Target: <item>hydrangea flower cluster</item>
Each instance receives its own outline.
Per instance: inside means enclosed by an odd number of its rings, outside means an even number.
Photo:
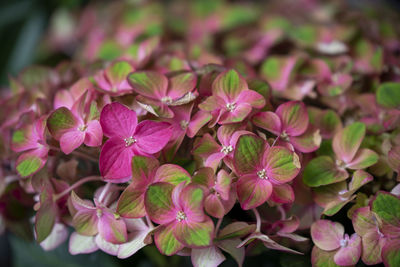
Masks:
[[[45,41],[52,53],[66,52],[74,39],[74,56],[53,68],[38,65],[29,67],[11,79],[9,89],[2,95],[0,109],[0,142],[2,165],[0,172],[0,228],[20,233],[31,231],[29,226],[34,220],[34,237],[44,250],[51,250],[68,240],[70,254],[86,254],[99,250],[122,259],[130,257],[144,247],[154,245],[162,255],[190,256],[194,266],[217,266],[231,256],[241,267],[246,257],[271,249],[293,254],[306,254],[313,266],[354,266],[360,261],[368,265],[382,263],[386,266],[400,266],[400,101],[399,34],[390,17],[364,22],[364,13],[342,16],[345,5],[320,6],[314,1],[303,0],[295,2],[278,1],[261,13],[258,4],[243,6],[215,1],[197,1],[187,3],[190,16],[180,16],[179,9],[149,3],[136,6],[128,1],[111,4],[105,17],[104,7],[89,5],[77,18],[79,29],[60,39],[55,22]],[[284,16],[288,6],[297,11],[293,17]]]

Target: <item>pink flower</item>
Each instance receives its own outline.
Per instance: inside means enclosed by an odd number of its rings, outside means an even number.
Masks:
[[[309,119],[306,107],[302,102],[296,101],[291,101],[280,105],[275,112],[260,112],[253,117],[253,123],[257,126],[266,130],[278,136],[279,140],[289,143],[298,151],[306,153],[314,151],[319,148],[321,141],[321,137],[318,130],[311,127],[309,127]]]
[[[168,142],[172,133],[169,123],[150,121],[149,120],[143,121],[138,124],[136,113],[118,102],[105,105],[101,113],[100,122],[105,136],[110,137],[103,146],[101,151],[99,164],[101,174],[106,180],[114,182],[127,182],[131,177],[131,169],[130,165],[133,155],[142,155],[151,157],[154,154],[162,150]]]
[[[100,92],[108,94],[114,96],[118,96],[133,92],[132,89],[127,80],[128,74],[135,70],[134,69],[131,64],[125,61],[119,61],[111,64],[105,69],[99,72],[94,78],[95,82],[96,82],[97,88]]]
[[[265,99],[258,93],[252,90],[248,89],[248,86],[246,82],[235,70],[231,69],[221,73],[217,76],[212,84],[212,96],[209,97],[199,105],[199,109],[210,112],[214,116],[210,126],[214,125],[217,123],[221,124],[236,123],[243,121],[250,113],[253,108],[262,108],[265,104]]]
[[[211,245],[214,229],[214,225],[211,219],[204,214],[203,207],[204,194],[202,189],[198,185],[192,184],[186,185],[183,183],[175,187],[169,183],[161,182],[151,185],[148,189],[145,196],[145,205],[147,213],[152,220],[160,225],[154,233],[154,237],[155,243],[161,253],[168,255],[174,254],[178,251],[185,247],[195,248],[204,247]]]
[[[191,72],[187,72],[168,78],[164,75],[154,71],[138,71],[129,75],[128,79],[134,91],[139,94],[136,98],[136,101],[149,112],[156,116],[167,118],[174,118],[174,113],[170,107],[186,104],[192,101],[197,97],[197,93],[193,91],[197,82],[197,77]]]
[[[86,103],[86,98],[87,94],[85,92],[74,104],[71,109],[71,110],[66,107],[61,107],[51,113],[47,121],[49,131],[56,140],[59,140],[61,149],[65,154],[69,154],[84,143],[86,146],[96,147],[102,144],[103,133],[98,118],[97,104],[94,102],[90,103]]]
[[[277,200],[281,200],[284,203],[286,199],[293,200],[294,196],[292,188],[287,183],[294,179],[300,170],[300,164],[298,156],[287,148],[278,146],[271,147],[262,139],[253,135],[242,135],[239,139],[234,154],[234,161],[235,171],[239,176],[237,183],[237,195],[242,208],[246,210],[254,208],[261,205],[269,199],[276,187],[279,188],[280,194],[275,195]]]

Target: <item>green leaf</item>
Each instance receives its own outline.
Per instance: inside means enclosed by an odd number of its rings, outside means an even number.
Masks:
[[[379,87],[376,93],[377,102],[382,106],[388,108],[395,108],[399,109],[400,107],[400,83],[390,82],[385,82],[387,83],[382,83]]]
[[[303,182],[307,185],[311,187],[317,187],[322,185],[326,185],[342,181],[348,178],[348,174],[346,170],[344,170],[337,168],[333,160],[328,156],[321,156],[316,158],[315,158],[308,163],[304,170],[303,177]]]

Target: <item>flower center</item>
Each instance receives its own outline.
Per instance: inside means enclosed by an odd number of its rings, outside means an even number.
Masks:
[[[343,160],[337,159],[336,160],[336,164],[338,168],[345,169],[346,167],[346,166],[345,162],[341,161]]]
[[[97,209],[96,212],[97,217],[100,218],[101,218],[103,213],[101,209]]]
[[[167,104],[168,105],[172,103],[172,98],[168,96],[166,96],[162,98],[161,101],[163,103]]]
[[[127,147],[128,147],[135,143],[136,141],[137,143],[137,140],[131,136],[127,138],[124,138],[126,148]]]
[[[187,220],[187,216],[186,215],[183,211],[179,211],[176,216],[176,219],[180,222],[183,220]]]
[[[78,130],[82,132],[86,131],[87,127],[87,125],[82,125],[78,127]]]
[[[189,122],[185,120],[181,120],[180,123],[180,128],[181,126],[182,130],[186,130],[187,126],[188,128]]]
[[[233,147],[230,145],[228,146],[222,146],[222,148],[220,152],[224,153],[226,155],[233,151]]]
[[[349,242],[349,238],[348,234],[345,234],[344,238],[341,240],[340,241],[340,246],[343,247],[347,247],[347,246]]]
[[[236,108],[236,103],[228,103],[227,102],[226,107],[229,112],[233,112]]]
[[[263,169],[259,171],[258,170],[257,174],[260,179],[268,179],[268,177],[266,175],[266,171],[267,170]]]
[[[285,131],[283,131],[280,137],[285,141],[289,142],[290,140],[290,139],[288,135]]]
[[[345,197],[347,196],[342,196],[348,192],[348,191],[349,190],[345,189],[343,190],[342,190],[338,192],[339,196],[339,198],[343,201],[344,201],[348,200],[349,196]]]

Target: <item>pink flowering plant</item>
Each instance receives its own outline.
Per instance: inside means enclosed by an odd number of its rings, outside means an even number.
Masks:
[[[70,51],[67,47],[73,46],[73,57],[53,67],[32,66],[9,78],[9,88],[2,93],[0,109],[0,230],[24,236],[32,236],[45,251],[53,250],[67,242],[70,254],[90,254],[100,250],[122,260],[143,252],[168,263],[181,264],[187,256],[195,267],[234,263],[240,266],[253,266],[252,259],[258,255],[279,255],[281,266],[345,266],[383,265],[387,267],[400,267],[400,111],[399,32],[391,18],[372,20],[367,24],[357,17],[339,15],[347,12],[346,5],[337,3],[328,8],[313,1],[304,0],[289,4],[281,0],[265,10],[258,2],[243,7],[235,3],[218,3],[212,8],[204,1],[186,3],[189,14],[179,14],[179,6],[164,7],[156,3],[135,3],[131,1],[110,3],[110,11],[91,3],[80,15],[77,30],[62,38],[51,29],[44,43],[51,53]],[[286,16],[284,10],[289,7],[297,11],[294,17]]]

